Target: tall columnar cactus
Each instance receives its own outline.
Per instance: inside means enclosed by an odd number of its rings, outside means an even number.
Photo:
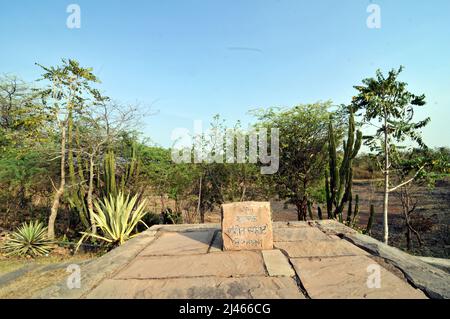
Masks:
[[[129,187],[133,180],[140,172],[139,159],[136,150],[136,148],[133,144],[131,152],[131,157],[123,167],[122,165],[122,173],[119,178],[116,173],[116,156],[112,150],[108,151],[104,158],[104,174],[103,179],[105,187],[104,188],[104,195],[109,196],[110,194],[114,196],[121,192],[125,193]]]
[[[362,138],[362,134],[358,129],[355,134],[355,126],[353,110],[351,106],[349,108],[350,113],[349,118],[347,140],[343,142],[344,153],[340,165],[338,164],[338,160],[336,146],[336,139],[331,116],[329,121],[328,140],[329,164],[329,177],[327,173],[325,184],[326,182],[327,204],[328,215],[333,218],[337,218],[341,221],[343,221],[342,214],[345,204],[350,201],[351,203],[352,193],[352,187],[353,173],[352,168],[353,160],[357,155],[361,146]],[[351,208],[349,208],[349,213],[351,216]]]
[[[131,150],[131,157],[129,161],[125,166],[124,170],[124,174],[122,174],[121,183],[120,185],[122,190],[125,190],[126,186],[130,183],[135,176],[139,175],[139,170],[140,170],[138,157],[137,155],[136,146],[137,145],[133,144]]]
[[[355,206],[354,210],[353,215],[351,218],[351,226],[354,227],[358,221],[359,215],[359,195],[356,195],[355,198]]]
[[[75,156],[69,152],[68,161],[71,186],[69,192],[68,200],[70,208],[71,208],[78,212],[82,224],[87,228],[90,226],[88,219],[89,215],[86,196],[87,188],[84,181],[86,181],[85,172],[85,167],[88,167],[88,161],[82,156],[82,152],[76,152]],[[79,128],[75,127],[75,144],[78,149],[82,149],[80,138]],[[69,117],[69,132],[73,129],[70,116]],[[67,139],[71,142],[69,144],[70,150],[72,147],[72,135]],[[75,167],[78,169],[76,174]]]
[[[107,196],[111,195],[114,197],[118,192],[118,190],[116,184],[116,169],[115,156],[113,151],[110,151],[105,155],[104,160],[104,178],[103,178],[105,185],[105,195]]]
[[[365,231],[364,229],[364,234],[369,234],[370,236],[375,216],[375,211],[374,206],[372,203],[370,206],[370,215]]]

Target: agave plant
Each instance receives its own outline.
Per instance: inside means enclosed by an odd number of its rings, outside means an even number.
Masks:
[[[51,251],[53,242],[47,238],[47,228],[40,222],[36,221],[32,221],[29,223],[24,223],[20,226],[6,240],[2,247],[3,252],[7,256],[27,256],[34,257],[46,255]]]
[[[86,237],[90,237],[102,240],[114,246],[122,244],[129,239],[137,235],[138,234],[132,234],[138,223],[141,223],[148,227],[142,220],[147,213],[145,210],[145,200],[138,204],[137,203],[137,195],[131,198],[128,194],[125,198],[124,193],[120,192],[114,198],[112,195],[103,199],[103,201],[95,201],[94,206],[95,210],[91,212],[96,224],[96,227],[100,229],[101,234],[97,234],[92,232],[82,232],[83,235],[78,245],[78,248]]]

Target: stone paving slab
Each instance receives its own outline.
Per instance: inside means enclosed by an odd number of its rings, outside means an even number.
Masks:
[[[365,249],[373,255],[383,258],[393,265],[401,269],[409,281],[419,288],[425,291],[429,297],[437,299],[450,299],[450,274],[441,269],[435,267],[426,263],[418,258],[396,248],[389,246],[370,237],[362,234],[345,234],[345,238],[356,245]]]
[[[117,279],[153,279],[183,277],[216,276],[221,277],[266,275],[263,260],[260,252],[248,251],[243,251],[239,252],[226,252],[210,254],[169,256],[138,257],[124,269],[113,278]]]
[[[331,220],[326,219],[328,220],[319,220],[311,221],[309,222],[311,226],[319,229],[325,233],[328,234],[332,235],[349,234],[355,234],[359,233],[355,230],[335,220]]]
[[[380,288],[369,288],[367,283],[369,275],[373,274],[373,270],[367,267],[371,265],[379,265],[373,260],[365,256],[344,256],[342,257],[312,258],[293,258],[291,261],[304,287],[311,298],[330,299],[347,299],[351,298],[359,299],[363,298],[372,299],[382,298],[387,299],[425,299],[426,297],[423,292],[411,286],[406,282],[399,278],[380,266],[381,280]]]
[[[154,231],[161,232],[165,231],[170,232],[187,232],[191,231],[212,230],[220,230],[221,228],[221,224],[219,223],[205,223],[203,224],[166,224],[154,225],[150,228]]]
[[[311,227],[308,222],[304,221],[291,221],[287,222],[287,224],[289,227]]]
[[[276,299],[280,298],[285,299],[304,299],[305,297],[298,288],[294,279],[287,277],[267,277],[255,276],[253,277],[231,278],[210,277],[192,278],[185,278],[150,280],[106,280],[99,286],[86,296],[86,298],[136,299],[166,298],[175,299],[208,299],[212,298],[223,299]]]
[[[71,299],[80,298],[91,290],[99,283],[113,275],[117,270],[127,266],[140,252],[151,244],[156,239],[156,232],[151,228],[129,240],[124,244],[114,249],[108,253],[96,259],[90,261],[85,264],[81,264],[81,287],[78,289],[69,289],[66,278],[60,282],[41,291],[32,298],[64,298]]]
[[[140,253],[141,256],[176,255],[189,255],[202,253],[206,253],[208,250],[214,235],[214,230],[203,230],[205,231],[185,232],[163,232],[161,236],[151,245],[149,246]]]
[[[367,252],[359,248],[344,240],[334,240],[330,239],[325,241],[315,241],[307,240],[299,242],[277,242],[274,244],[275,248],[285,251],[291,258],[304,257],[322,257],[345,256],[364,255],[368,255]]]
[[[313,227],[308,226],[306,227],[296,227],[278,228],[274,229],[274,242],[288,242],[309,241],[316,241],[331,240],[331,238],[324,233],[318,229]]]
[[[157,225],[101,257],[81,266],[82,288],[69,290],[65,279],[58,284],[40,292],[35,298],[227,298],[304,298],[303,291],[313,298],[425,298],[424,294],[414,287],[418,287],[434,298],[449,298],[449,275],[443,271],[431,266],[415,257],[360,234],[335,221],[314,221],[310,222],[274,222],[273,227],[276,239],[283,240],[275,242],[276,250],[262,251],[222,251],[220,225],[214,224],[192,225]],[[379,290],[366,288],[368,262],[381,265],[382,286]],[[400,269],[410,283],[400,276]],[[296,285],[299,278],[303,287]]]
[[[271,276],[287,276],[291,277],[296,275],[290,264],[286,256],[279,250],[263,250],[262,253],[265,265],[270,277]]]
[[[278,221],[280,222],[273,222],[273,229],[277,228],[296,227],[311,227],[308,222],[304,221],[294,221],[282,222]]]

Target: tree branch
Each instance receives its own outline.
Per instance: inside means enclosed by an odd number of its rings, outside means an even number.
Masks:
[[[424,165],[419,168],[419,169],[415,174],[413,177],[406,181],[388,190],[388,192],[392,192],[396,190],[401,187],[406,185],[413,181],[418,175],[420,172],[425,166],[426,165]]]

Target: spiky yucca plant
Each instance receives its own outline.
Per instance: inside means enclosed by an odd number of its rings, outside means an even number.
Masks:
[[[95,234],[91,232],[82,232],[83,235],[78,245],[78,248],[86,237],[90,237],[102,240],[109,244],[114,246],[122,244],[129,239],[135,236],[137,234],[132,234],[138,223],[141,223],[148,227],[142,220],[147,213],[145,210],[146,201],[145,200],[138,204],[137,203],[137,195],[131,198],[129,195],[125,197],[123,193],[119,192],[117,196],[112,196],[106,197],[101,201],[95,201],[94,206],[95,210],[91,212],[97,226],[100,230],[102,234]]]
[[[47,228],[40,222],[36,221],[32,221],[29,223],[24,223],[20,226],[6,240],[2,247],[3,252],[7,256],[18,256],[22,257],[27,256],[34,257],[46,255],[52,250],[52,241],[47,238]]]

